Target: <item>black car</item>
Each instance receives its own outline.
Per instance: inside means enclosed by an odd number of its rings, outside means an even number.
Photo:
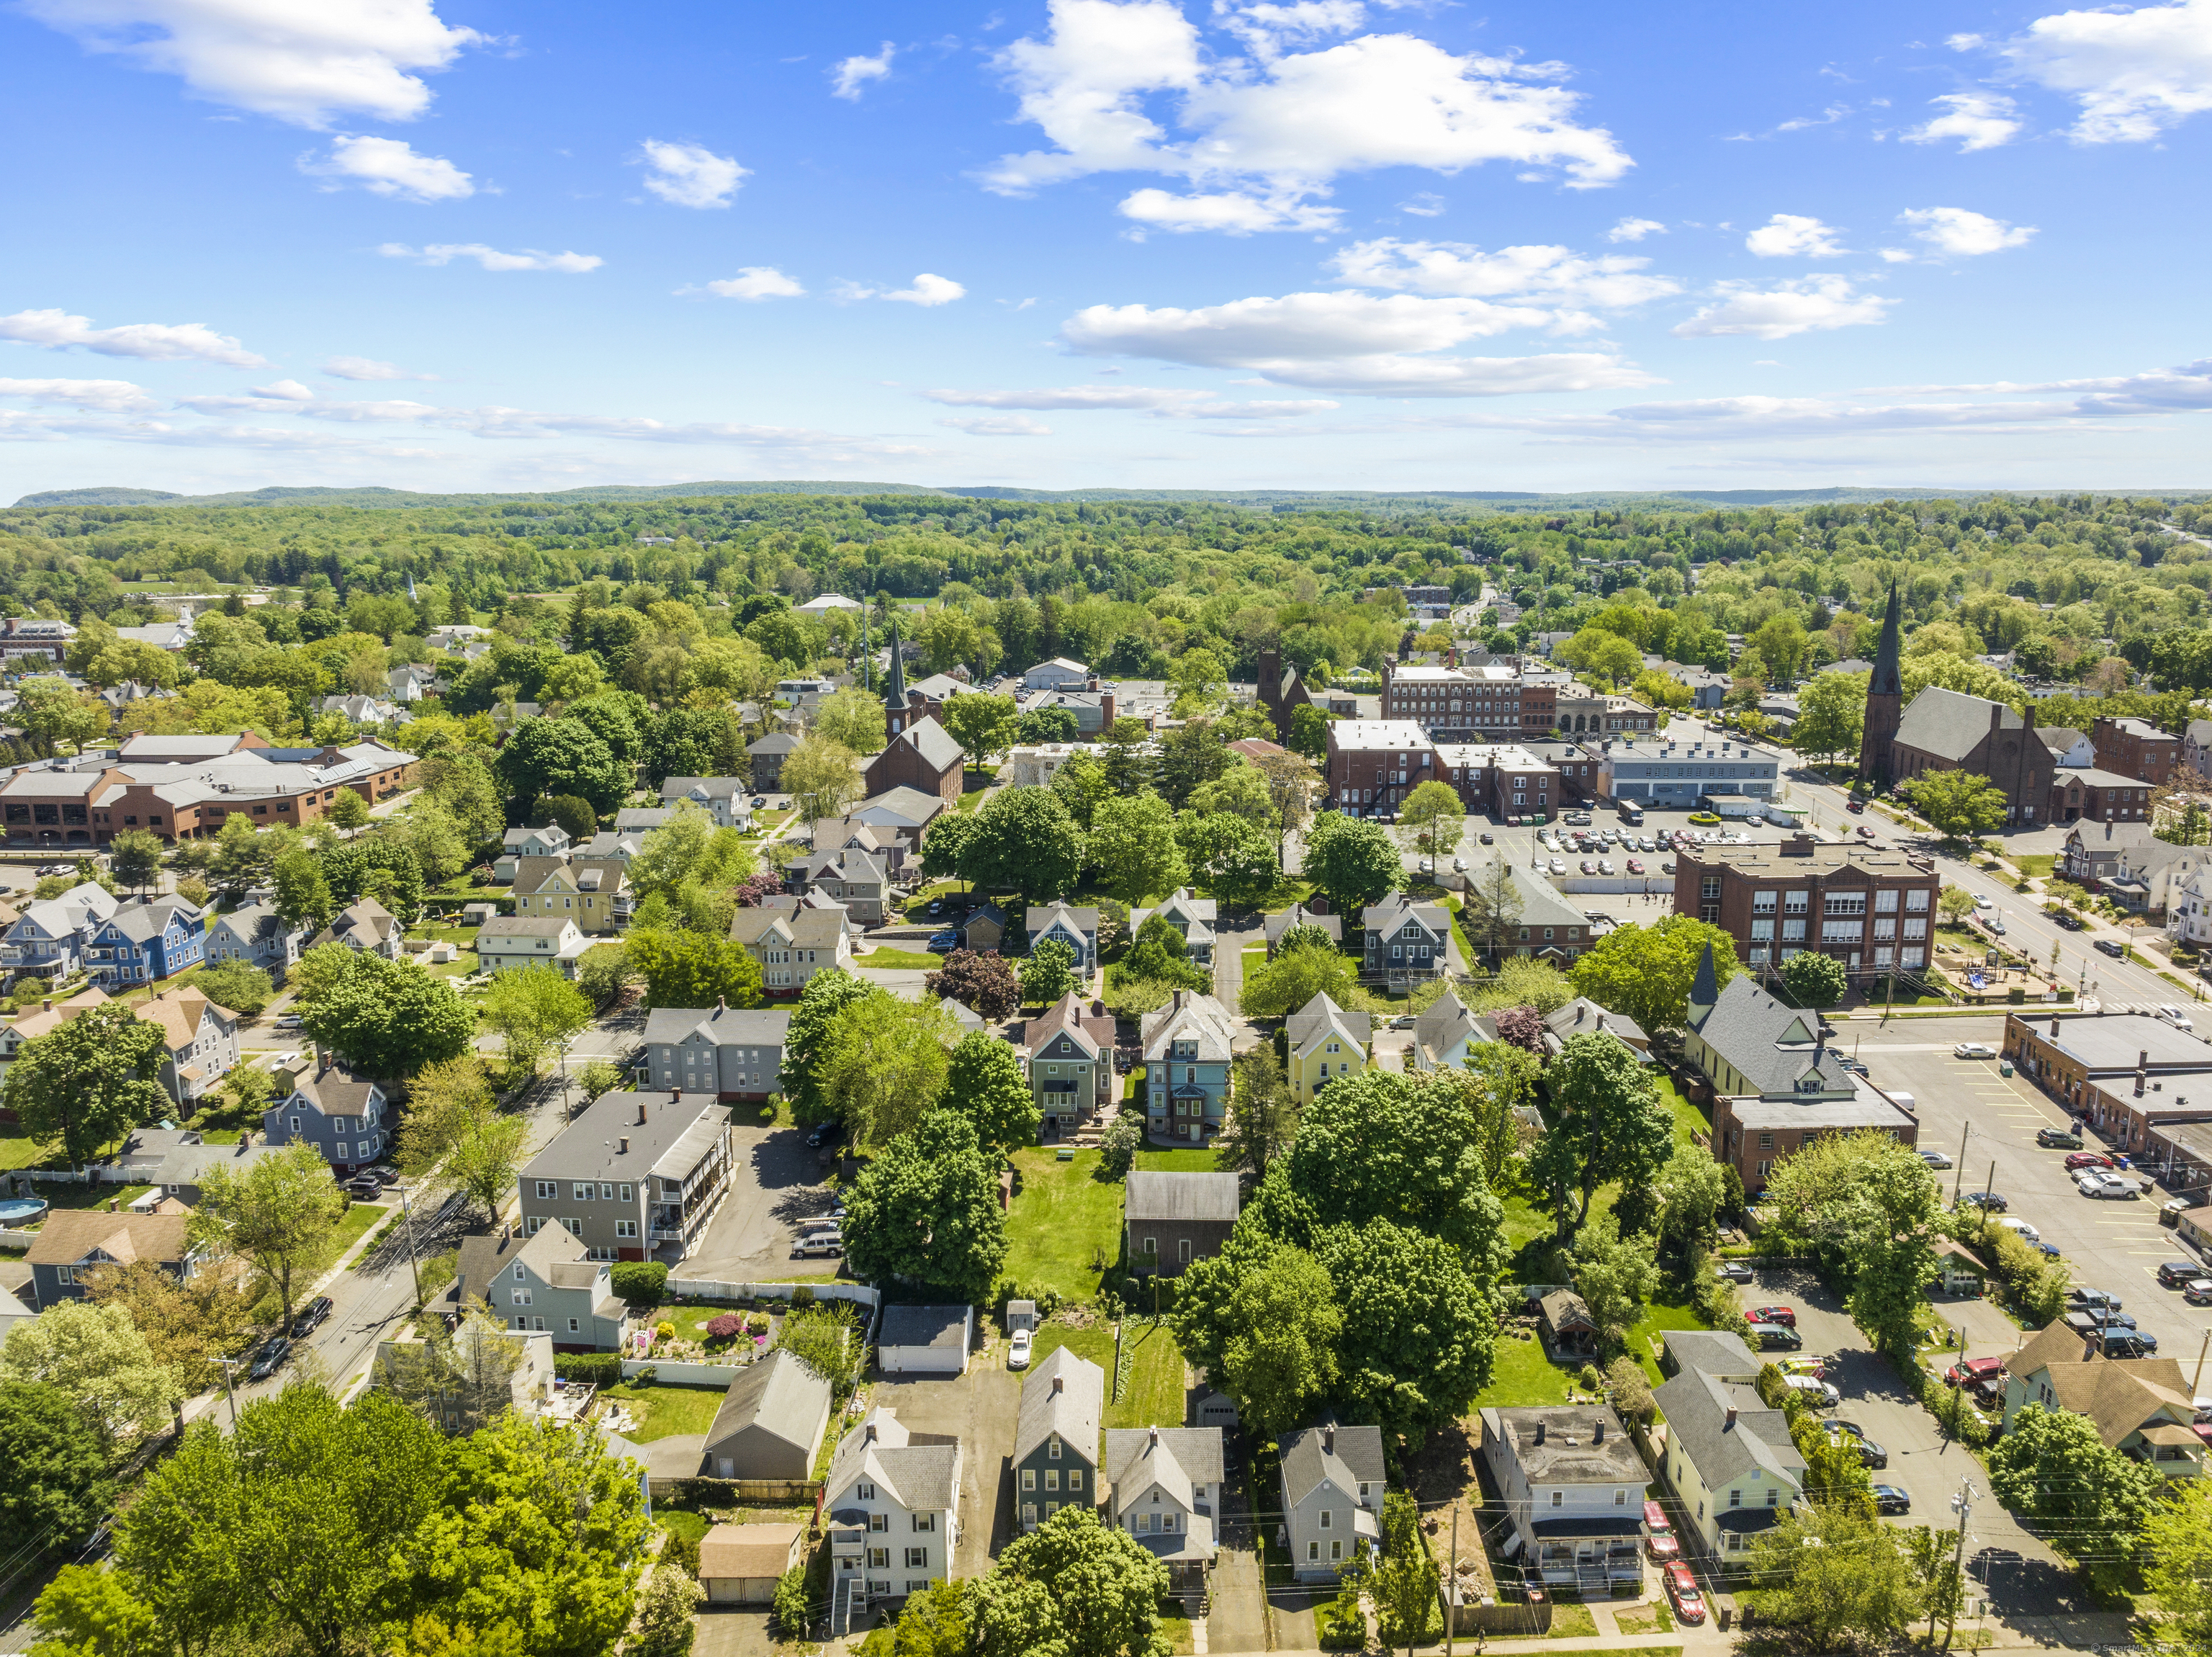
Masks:
[[[1963,1204],[1974,1206],[1990,1212],[2004,1213],[2008,1210],[2008,1201],[2002,1195],[1992,1191],[1980,1191],[1965,1193],[1961,1200]]]
[[[1486,831],[1479,835],[1480,844],[1486,845],[1490,845],[1495,844],[1492,835]]]
[[[260,1380],[271,1376],[283,1363],[289,1351],[290,1341],[283,1336],[275,1336],[265,1342],[254,1356],[248,1371],[248,1380]]]
[[[2138,1329],[2134,1316],[2111,1307],[2095,1310],[2078,1310],[2068,1313],[2063,1320],[2067,1325],[2085,1337],[2100,1332],[2118,1331],[2133,1332]]]
[[[2104,1343],[2104,1355],[2109,1359],[2138,1359],[2154,1355],[2157,1344],[2155,1337],[2136,1331],[2114,1333],[2107,1337]]]
[[[1799,1350],[1804,1346],[1802,1333],[1794,1328],[1778,1324],[1754,1322],[1748,1325],[1752,1334],[1761,1349]]]
[[[2195,1262],[2169,1261],[2162,1264],[2157,1270],[2157,1279],[2161,1287],[2170,1288],[2179,1287],[2206,1276],[2205,1269]]]
[[[332,1301],[328,1295],[317,1295],[305,1305],[295,1313],[291,1327],[291,1337],[295,1339],[304,1337],[328,1317],[332,1309]]]
[[[2075,1150],[2082,1149],[2084,1142],[2080,1135],[2067,1129],[2047,1127],[2039,1130],[2036,1136],[2036,1143],[2041,1148]]]
[[[2126,945],[2116,940],[2106,938],[2100,938],[2093,941],[2093,946],[2097,951],[2114,959],[2124,959],[2127,953]]]
[[[348,1181],[345,1189],[356,1199],[373,1199],[383,1195],[383,1185],[373,1173],[363,1172]]]
[[[810,1133],[807,1142],[810,1147],[819,1148],[832,1141],[839,1132],[838,1124],[835,1121],[820,1124]]]
[[[1910,1496],[1900,1488],[1885,1483],[1876,1483],[1871,1487],[1876,1501],[1878,1514],[1886,1515],[1899,1515],[1910,1514],[1911,1509]]]

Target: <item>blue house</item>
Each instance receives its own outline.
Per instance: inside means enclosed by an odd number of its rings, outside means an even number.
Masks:
[[[1027,913],[1027,927],[1030,953],[1034,953],[1039,943],[1054,939],[1066,944],[1072,952],[1076,972],[1086,976],[1097,968],[1098,912],[1095,907],[1075,908],[1062,902],[1033,907]]]
[[[1209,996],[1178,989],[1166,1006],[1144,1016],[1140,1027],[1146,1069],[1146,1114],[1149,1134],[1155,1142],[1183,1141],[1202,1144],[1222,1129],[1230,1093],[1232,1027],[1231,1015],[1219,1002]]]
[[[124,905],[91,935],[88,956],[92,979],[101,985],[156,983],[204,962],[207,928],[203,911],[179,897],[148,898]]]

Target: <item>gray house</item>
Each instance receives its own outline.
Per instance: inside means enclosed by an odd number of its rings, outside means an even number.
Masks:
[[[1284,1439],[1279,1448],[1283,1510],[1290,1538],[1294,1573],[1298,1581],[1333,1581],[1362,1548],[1379,1545],[1379,1519],[1387,1472],[1380,1428],[1376,1426],[1346,1426],[1326,1420]]]
[[[494,864],[495,877],[501,881],[512,881],[519,859],[527,856],[566,857],[572,844],[568,832],[556,824],[544,826],[509,828],[503,835],[501,851]]]
[[[33,1292],[41,1311],[63,1300],[84,1298],[86,1280],[101,1265],[125,1266],[148,1259],[179,1280],[191,1276],[194,1262],[187,1236],[190,1216],[184,1213],[144,1215],[94,1209],[51,1211],[43,1222],[25,1258],[32,1269]]]
[[[298,1141],[312,1143],[341,1179],[376,1161],[392,1145],[391,1110],[380,1086],[373,1079],[356,1075],[325,1052],[319,1060],[292,1073],[289,1095],[283,1094],[287,1073],[272,1071],[281,1095],[264,1113],[263,1135],[269,1144],[282,1147]]]
[[[779,787],[781,764],[799,745],[799,738],[788,733],[778,732],[764,736],[747,746],[755,787],[764,792],[775,792]]]
[[[1223,1435],[1220,1427],[1153,1428],[1109,1430],[1106,1435],[1106,1465],[1111,1485],[1108,1524],[1127,1532],[1170,1569],[1170,1591],[1188,1601],[1203,1599],[1206,1574],[1217,1555],[1219,1502],[1225,1477]]]
[[[1577,1587],[1585,1596],[1605,1597],[1617,1581],[1642,1587],[1640,1542],[1644,1493],[1650,1474],[1615,1411],[1603,1404],[1481,1409],[1482,1453],[1500,1490],[1517,1540],[1507,1543],[1508,1551],[1539,1571],[1547,1585]]]
[[[831,1386],[790,1352],[779,1349],[744,1369],[732,1382],[705,1437],[702,1470],[706,1476],[726,1479],[806,1480],[829,1424],[833,1398]]]
[[[749,799],[755,790],[745,780],[734,777],[669,777],[661,784],[660,797],[664,807],[670,808],[688,801],[710,813],[718,826],[749,830],[753,818]]]
[[[209,929],[205,953],[210,963],[238,959],[269,973],[274,984],[282,987],[306,947],[311,934],[307,926],[284,923],[272,905],[263,901],[215,917]]]
[[[553,1226],[526,1236],[507,1227],[496,1235],[463,1238],[453,1283],[442,1299],[441,1310],[455,1318],[478,1300],[514,1331],[550,1334],[556,1352],[614,1350],[622,1347],[629,1313],[627,1303],[612,1293],[609,1264],[587,1259],[585,1246],[564,1228]]]
[[[678,1091],[609,1093],[594,1103],[524,1167],[519,1178],[524,1232],[528,1235],[553,1224],[564,1227],[582,1241],[593,1261],[643,1260],[667,1249],[677,1260],[685,1257],[729,1188],[732,1144],[726,1108],[712,1100],[688,1100]]]
[[[392,914],[374,899],[363,898],[339,912],[323,932],[316,935],[310,947],[337,941],[356,951],[375,954],[388,959],[398,959],[402,953],[403,928]]]
[[[1450,917],[1440,904],[1412,902],[1403,893],[1395,893],[1363,911],[1360,923],[1364,939],[1363,976],[1400,983],[1430,979],[1440,975],[1448,968]]]
[[[860,850],[841,848],[809,852],[793,861],[784,870],[787,889],[796,895],[811,889],[841,903],[856,923],[867,927],[884,921],[890,879],[884,858]]]
[[[1125,1184],[1125,1249],[1130,1270],[1178,1276],[1194,1260],[1217,1256],[1231,1234],[1242,1205],[1238,1176],[1233,1173],[1131,1171]]]
[[[787,1010],[732,1009],[719,1002],[714,1009],[655,1008],[647,1015],[641,1059],[647,1079],[665,1088],[711,1093],[724,1099],[765,1100],[779,1089],[781,1057],[791,1016]]]
[[[264,1142],[256,1143],[251,1132],[242,1134],[237,1144],[207,1144],[197,1131],[186,1130],[185,1142],[177,1146],[167,1154],[153,1179],[165,1197],[173,1197],[191,1209],[201,1206],[203,1185],[210,1170],[221,1167],[240,1174],[279,1148]]]
[[[1191,961],[1203,966],[1213,964],[1218,909],[1215,899],[1198,898],[1188,886],[1172,892],[1156,909],[1133,909],[1129,917],[1130,936],[1134,937],[1148,918],[1157,914],[1184,938]]]
[[[1077,974],[1087,976],[1097,965],[1098,911],[1094,907],[1073,907],[1063,903],[1033,905],[1027,912],[1026,921],[1030,951],[1034,953],[1038,945],[1050,939],[1066,943],[1073,953]]]
[[[1025,1532],[1054,1517],[1063,1506],[1091,1507],[1098,1499],[1099,1436],[1104,1409],[1105,1380],[1103,1369],[1060,1346],[1039,1361],[1024,1380],[1012,1459],[1020,1505],[1020,1526]]]
[[[1342,924],[1340,917],[1316,913],[1299,904],[1293,904],[1288,910],[1263,916],[1263,928],[1268,959],[1273,959],[1283,935],[1296,927],[1313,927],[1325,932],[1332,941],[1340,946]]]

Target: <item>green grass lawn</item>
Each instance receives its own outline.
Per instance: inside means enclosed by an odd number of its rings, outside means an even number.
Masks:
[[[1692,1134],[1703,1133],[1710,1141],[1711,1124],[1708,1114],[1685,1097],[1668,1076],[1656,1074],[1651,1079],[1656,1088],[1674,1118],[1677,1141],[1686,1145],[1693,1143]]]
[[[865,954],[854,956],[854,966],[874,967],[936,971],[943,966],[943,957],[924,952],[904,950],[885,946],[878,946]]]
[[[1109,1400],[1103,1425],[1110,1429],[1182,1425],[1185,1414],[1184,1360],[1167,1325],[1132,1318],[1124,1324],[1125,1337],[1131,1344],[1132,1359],[1127,1394],[1118,1399],[1110,1398],[1115,1367],[1113,1326],[1103,1323],[1077,1328],[1054,1321],[1037,1331],[1033,1360],[1041,1360],[1055,1348],[1066,1346],[1106,1372]]]
[[[1588,1607],[1578,1604],[1554,1604],[1552,1624],[1546,1637],[1555,1639],[1563,1637],[1592,1638],[1596,1636],[1597,1631],[1594,1617]]]
[[[9,1171],[36,1167],[46,1159],[46,1152],[39,1142],[27,1136],[0,1136],[0,1171]]]
[[[2052,874],[2056,859],[2055,854],[2031,854],[2014,856],[2009,859],[2023,875],[2032,878],[2045,878]]]
[[[1475,1407],[1516,1407],[1563,1404],[1572,1371],[1550,1362],[1540,1339],[1520,1340],[1505,1335],[1495,1343],[1492,1380],[1477,1397]]]
[[[1248,982],[1267,965],[1267,957],[1265,946],[1255,947],[1248,947],[1242,951],[1241,970],[1243,979]]]
[[[106,1207],[111,1202],[117,1203],[121,1209],[127,1210],[134,1201],[154,1189],[150,1185],[114,1185],[33,1180],[33,1194],[46,1201],[53,1209],[87,1209]]]
[[[1095,1179],[1100,1152],[1079,1149],[1071,1161],[1059,1162],[1052,1150],[1031,1148],[1014,1153],[1019,1185],[1007,1216],[1008,1250],[1004,1271],[1011,1281],[1026,1286],[1049,1287],[1070,1300],[1088,1300],[1097,1293],[1103,1265],[1119,1258],[1122,1185]]]
[[[622,1435],[634,1442],[644,1443],[665,1437],[707,1432],[725,1396],[726,1388],[654,1385],[645,1388],[629,1382],[599,1390],[600,1398],[618,1398],[639,1418],[639,1424]]]
[[[337,1258],[357,1240],[398,1211],[396,1208],[383,1204],[356,1202],[349,1208],[339,1221],[333,1236],[333,1258]]]
[[[702,1540],[711,1527],[709,1521],[701,1515],[663,1506],[656,1508],[654,1516],[657,1523],[672,1536],[686,1538],[695,1544]]]
[[[1133,1167],[1149,1172],[1215,1172],[1222,1169],[1217,1148],[1210,1147],[1202,1148],[1139,1148],[1135,1154]]]

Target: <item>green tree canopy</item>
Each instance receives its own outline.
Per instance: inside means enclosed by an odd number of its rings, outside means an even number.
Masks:
[[[156,1076],[164,1050],[161,1027],[142,1019],[119,1001],[94,1007],[21,1046],[0,1085],[0,1097],[15,1113],[20,1126],[35,1141],[58,1143],[72,1168],[89,1162],[132,1128],[160,1120],[171,1106]]]
[[[336,1229],[348,1206],[319,1151],[309,1142],[295,1141],[239,1172],[218,1162],[203,1175],[201,1203],[191,1217],[192,1240],[217,1256],[234,1255],[244,1260],[278,1299],[287,1328],[292,1320],[297,1292],[328,1264],[336,1253]]]
[[[968,837],[960,858],[960,874],[966,880],[990,891],[1015,891],[1034,904],[1061,897],[1073,888],[1084,862],[1084,838],[1060,797],[1052,789],[1012,788],[994,792],[975,813],[975,828]]]
[[[1127,1532],[1102,1526],[1096,1509],[1087,1502],[1071,1505],[1006,1546],[994,1569],[975,1585],[973,1623],[977,1657],[1148,1657],[1159,1645],[1159,1605],[1170,1587],[1167,1568]]]
[[[185,1396],[176,1369],[159,1361],[123,1304],[71,1300],[58,1301],[35,1318],[18,1320],[0,1345],[0,1384],[43,1387],[64,1398],[106,1447],[111,1447],[134,1432],[156,1431],[168,1425],[171,1407]]]
[[[931,1109],[910,1132],[890,1142],[865,1169],[850,1193],[843,1230],[848,1265],[857,1276],[873,1282],[903,1279],[924,1295],[971,1304],[988,1301],[1006,1254],[1005,1220],[998,1202],[998,1166],[980,1147],[973,1124],[963,1115]]]
[[[952,1050],[943,1085],[936,1097],[936,1108],[963,1113],[974,1124],[980,1143],[988,1151],[1003,1155],[1037,1142],[1042,1115],[1009,1042],[978,1031],[964,1034]]]
[[[834,968],[812,974],[803,989],[787,1029],[781,1077],[785,1095],[793,1106],[795,1121],[805,1126],[834,1119],[837,1112],[823,1092],[819,1075],[828,1051],[827,1039],[839,1014],[848,1006],[885,992],[845,970]]]
[[[1929,771],[1899,786],[1914,807],[1946,840],[1960,841],[1994,832],[2005,825],[2008,807],[2004,795],[1988,777],[1960,771]]]
[[[855,1145],[879,1146],[909,1130],[941,1095],[946,1084],[951,1048],[961,1039],[959,1026],[939,1004],[910,1002],[880,991],[842,1008],[823,1039],[814,1068],[814,1082],[826,1105],[851,1130]]]
[[[1763,1212],[1783,1246],[1818,1256],[1832,1280],[1848,1284],[1848,1304],[1856,1320],[1887,1350],[1909,1352],[1920,1307],[1937,1270],[1936,1252],[1943,1201],[1941,1185],[1917,1153],[1882,1131],[1867,1130],[1818,1137],[1775,1164],[1762,1199]]]
[[[1647,927],[1631,921],[1600,938],[1576,960],[1568,975],[1577,993],[1625,1015],[1649,1032],[1683,1026],[1688,1016],[1688,999],[1704,950],[1709,943],[1713,949],[1717,987],[1723,989],[1739,970],[1731,938],[1717,928],[1691,917],[1676,914]]]
[[[426,1065],[459,1057],[471,1046],[477,1026],[476,1014],[446,979],[409,960],[390,960],[370,953],[348,951],[345,961],[331,963],[337,969],[301,1013],[304,1031],[344,1058],[356,1070],[379,1078],[404,1078]]]
[[[1528,1176],[1547,1195],[1564,1230],[1582,1225],[1598,1188],[1614,1181],[1648,1185],[1673,1150],[1674,1119],[1632,1051],[1611,1036],[1583,1032],[1569,1037],[1547,1073],[1555,1117],[1529,1158]]]
[[[495,771],[514,797],[524,803],[550,794],[576,795],[588,801],[599,813],[615,810],[630,785],[630,774],[602,736],[580,717],[542,718],[520,720],[495,761]]]
[[[1105,799],[1097,807],[1085,848],[1106,889],[1132,906],[1164,896],[1188,881],[1189,871],[1176,837],[1174,814],[1165,801],[1152,794]]]
[[[629,961],[643,986],[643,1004],[647,1007],[708,1008],[719,1002],[738,1008],[759,1006],[763,994],[760,966],[743,946],[726,938],[709,936],[690,929],[637,926],[631,930],[624,945]]]
[[[1329,898],[1334,912],[1354,922],[1361,910],[1398,887],[1403,874],[1398,847],[1385,826],[1377,821],[1328,812],[1316,817],[1306,836],[1303,867],[1306,878]]]

